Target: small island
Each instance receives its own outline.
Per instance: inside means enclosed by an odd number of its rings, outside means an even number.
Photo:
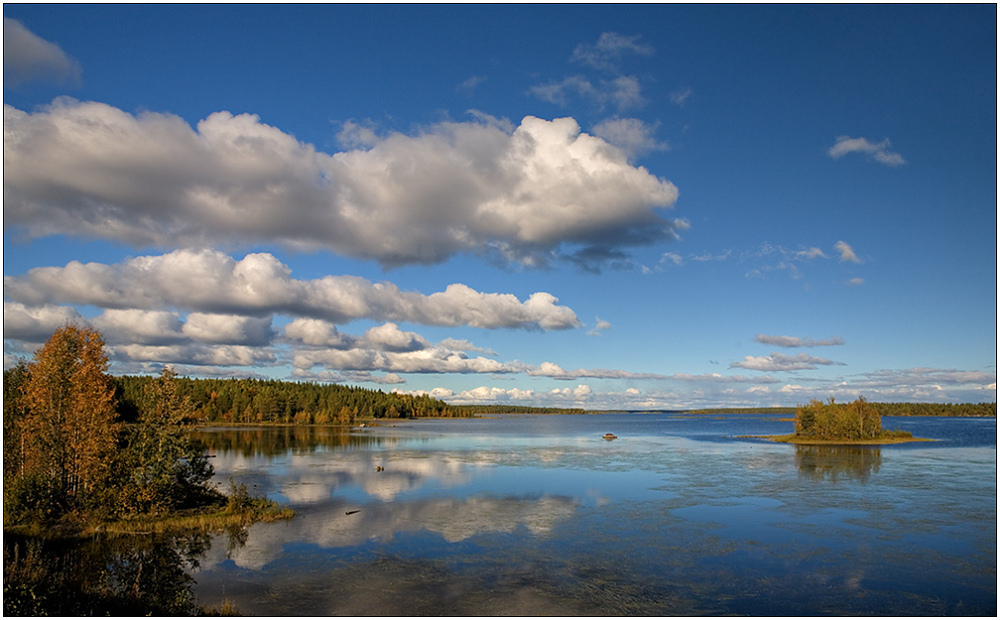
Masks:
[[[816,399],[805,405],[797,406],[795,417],[795,433],[788,435],[765,436],[774,442],[810,445],[880,445],[933,440],[913,437],[908,431],[882,429],[881,417],[876,407],[860,396],[856,401],[845,404],[836,403],[832,397],[826,404]]]

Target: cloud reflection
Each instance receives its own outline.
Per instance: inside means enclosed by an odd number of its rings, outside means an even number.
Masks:
[[[257,524],[250,529],[245,545],[226,554],[225,545],[214,544],[202,564],[202,570],[208,570],[229,558],[240,568],[259,570],[283,554],[284,545],[291,541],[326,548],[340,548],[361,545],[371,541],[386,542],[403,532],[429,532],[437,534],[450,543],[456,543],[484,533],[514,533],[522,528],[534,536],[547,536],[558,523],[569,518],[576,511],[577,501],[569,497],[545,495],[538,497],[502,497],[476,496],[459,499],[451,497],[392,503],[374,502],[358,506],[341,499],[334,499],[305,508],[290,522],[275,524]]]

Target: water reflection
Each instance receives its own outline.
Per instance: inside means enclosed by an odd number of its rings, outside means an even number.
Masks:
[[[430,422],[351,432],[334,429],[281,429],[230,432],[227,439],[208,438],[221,479],[231,475],[297,510],[293,521],[251,526],[241,547],[214,542],[195,575],[199,600],[218,605],[228,597],[244,612],[268,615],[882,615],[995,615],[996,483],[995,421],[973,443],[923,431],[920,420],[910,423],[914,434],[950,440],[913,447],[791,446],[732,438],[766,432],[775,422],[739,416],[677,420],[670,416],[607,415]],[[621,438],[611,443],[600,439],[610,429]],[[952,419],[946,429],[967,427],[968,423]]]
[[[240,428],[208,428],[192,434],[204,444],[211,455],[220,452],[235,452],[245,457],[268,456],[280,456],[290,452],[301,453],[313,452],[323,449],[366,449],[380,446],[391,447],[397,443],[395,438],[377,434],[355,431],[346,427],[302,426],[278,426],[274,427]]]
[[[836,481],[845,479],[862,483],[867,483],[871,475],[878,472],[882,464],[881,448],[877,447],[847,446],[796,445],[796,464],[801,477],[816,480]]]
[[[457,543],[483,533],[513,533],[521,529],[535,536],[546,536],[560,522],[569,518],[576,511],[577,501],[571,498],[559,496],[525,497],[501,497],[475,496],[462,499],[446,497],[404,502],[355,504],[339,499],[331,499],[323,504],[309,507],[299,512],[295,519],[278,527],[264,525],[251,528],[246,543],[231,553],[218,552],[205,557],[204,564],[206,569],[230,559],[241,568],[260,569],[283,554],[284,545],[290,540],[326,549],[351,547],[372,543],[388,543],[401,533],[429,532],[438,535],[448,543]]]
[[[422,457],[408,457],[386,452],[365,451],[361,452],[330,452],[290,453],[281,458],[248,457],[241,452],[220,450],[214,456],[215,470],[237,474],[255,491],[296,507],[323,502],[338,493],[355,499],[365,498],[392,501],[402,494],[415,491],[432,481],[438,487],[453,487],[469,481],[476,466],[460,462],[441,455],[430,455]]]
[[[99,536],[82,540],[47,540],[4,533],[4,615],[91,615],[95,613],[115,615],[194,615],[198,610],[192,588],[195,583],[188,570],[199,566],[201,557],[210,547],[210,535],[191,531],[182,536],[153,535]]]

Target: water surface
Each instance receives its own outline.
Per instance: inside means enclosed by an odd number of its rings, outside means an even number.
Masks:
[[[505,416],[493,419],[398,421],[394,425],[352,430],[313,428],[219,429],[201,435],[210,448],[219,481],[231,478],[298,511],[292,522],[255,525],[241,535],[242,546],[219,535],[192,574],[199,603],[217,606],[226,598],[244,613],[272,615],[569,615],[749,614],[754,615],[996,615],[996,419],[964,418],[883,418],[883,427],[905,429],[936,442],[876,447],[824,447],[775,444],[741,435],[792,433],[792,423],[772,415],[693,416],[663,413],[580,416]],[[604,441],[606,431],[619,439]]]

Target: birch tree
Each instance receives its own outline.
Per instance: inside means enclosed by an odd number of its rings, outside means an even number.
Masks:
[[[108,473],[109,459],[115,448],[118,431],[113,384],[107,374],[108,358],[104,350],[104,341],[98,332],[90,328],[68,325],[58,331],[35,353],[34,360],[28,366],[28,377],[24,384],[24,403],[27,413],[23,421],[23,437],[25,448],[20,469],[22,476],[36,476],[49,482],[57,493],[71,504],[104,481]]]

